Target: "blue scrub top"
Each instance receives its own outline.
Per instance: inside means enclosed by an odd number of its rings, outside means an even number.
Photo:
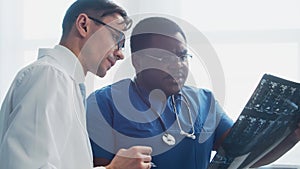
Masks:
[[[180,135],[180,129],[174,112],[174,108],[170,97],[167,98],[164,105],[164,97],[156,97],[160,95],[158,90],[149,94],[140,88],[140,95],[139,95],[133,82],[129,79],[125,79],[96,91],[89,96],[87,100],[87,126],[92,146],[93,156],[99,158],[105,158],[111,160],[116,152],[121,148],[128,148],[134,145],[142,145],[151,146],[153,150],[152,156],[152,160],[156,165],[158,169],[206,169],[209,163],[214,144],[233,124],[232,120],[226,115],[210,91],[186,86],[181,89],[180,93],[185,96],[186,100],[181,96],[182,101],[176,104],[178,110],[178,114],[180,125],[184,131],[191,133],[193,123],[195,132],[196,139],[188,138]],[[176,140],[176,145],[170,146],[163,142],[162,135],[166,132],[173,135]],[[140,97],[148,98],[152,106],[151,110]],[[163,127],[158,117],[158,112],[167,131],[164,131]],[[192,125],[190,120],[192,118]]]

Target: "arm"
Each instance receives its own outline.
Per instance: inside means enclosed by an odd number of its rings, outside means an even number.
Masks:
[[[213,150],[217,150],[221,145],[222,143],[225,139],[228,134],[229,134],[230,130],[229,128],[222,136],[219,140],[217,140],[213,147]]]
[[[93,106],[97,105],[93,97],[89,97],[88,102],[88,110],[87,115],[89,132],[91,139],[90,139],[93,152],[93,158],[94,166],[103,166],[107,165],[106,168],[109,169],[145,169],[149,168],[151,157],[150,155],[152,151],[152,147],[138,146],[134,146],[128,149],[120,149],[115,155],[113,154],[114,144],[114,140],[113,131],[110,131],[111,127],[104,125],[106,123],[100,119],[95,110],[98,110],[93,108]],[[97,137],[99,133],[106,133],[104,139],[102,134],[98,136],[100,137]],[[92,137],[96,139],[102,139],[97,141],[97,143],[93,141]],[[102,146],[106,147],[106,150],[102,148]],[[98,143],[101,145],[96,144]]]
[[[54,98],[57,94],[55,88],[58,83],[55,79],[59,77],[54,77],[48,74],[50,71],[46,69],[39,69],[25,72],[14,82],[15,86],[10,95],[10,104],[11,102],[10,110],[6,109],[11,114],[6,120],[8,126],[5,131],[0,147],[0,161],[1,167],[14,169],[15,168],[41,168],[54,168],[60,163],[58,153],[60,148],[55,145],[64,145],[63,138],[57,137],[53,131],[57,131],[57,127],[66,127],[61,129],[67,129],[67,126],[62,126],[56,125],[56,128],[53,124],[54,117],[58,112],[51,110],[56,110],[53,101],[56,100],[63,103],[64,99],[62,98]],[[58,119],[64,119],[61,114]],[[54,138],[62,138],[59,140]],[[50,84],[54,86],[49,87]]]
[[[271,151],[263,157],[251,167],[258,167],[260,166],[269,164],[273,162],[279,158],[287,152],[292,148],[299,142],[300,138],[300,123],[298,123],[298,128],[293,132],[277,146]]]
[[[150,165],[152,148],[143,146],[134,146],[128,149],[121,149],[118,151],[116,150],[120,149],[116,147],[115,139],[115,132],[113,128],[114,120],[115,117],[114,112],[111,108],[113,107],[113,103],[109,93],[111,93],[106,90],[102,90],[101,92],[96,92],[90,95],[87,100],[87,126],[92,147],[93,151],[93,156],[94,166],[106,166],[107,169],[148,169]],[[103,133],[105,133],[105,137],[103,137]]]

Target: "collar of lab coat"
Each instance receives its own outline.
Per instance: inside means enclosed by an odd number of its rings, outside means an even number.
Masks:
[[[84,83],[85,77],[84,71],[82,66],[80,62],[76,56],[72,51],[65,47],[61,45],[57,45],[53,48],[55,49],[49,49],[43,48],[39,49],[38,59],[39,59],[45,56],[49,56],[54,58],[58,63],[59,65],[63,67],[66,72],[74,79],[76,83]]]

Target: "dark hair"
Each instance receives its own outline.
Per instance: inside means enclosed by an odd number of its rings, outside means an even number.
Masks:
[[[77,0],[70,6],[65,15],[62,23],[63,35],[67,35],[71,29],[73,25],[79,14],[84,13],[91,15],[91,14],[96,15],[99,17],[103,17],[114,13],[119,13],[124,19],[125,26],[124,30],[125,30],[129,29],[132,23],[132,21],[127,15],[126,11],[119,6],[112,2],[108,0]]]
[[[133,29],[130,39],[130,45],[132,54],[133,53],[140,50],[147,48],[148,48],[150,41],[149,41],[152,37],[157,35],[166,36],[171,36],[179,32],[183,37],[186,42],[186,37],[183,31],[179,26],[179,25],[172,21],[166,18],[162,17],[150,17],[140,21]]]

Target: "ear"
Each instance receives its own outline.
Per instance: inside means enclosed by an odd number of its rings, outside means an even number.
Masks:
[[[80,14],[79,14],[76,20],[75,25],[78,32],[82,37],[86,37],[88,34],[90,24],[90,20],[89,20],[87,15],[83,13],[82,13]]]

